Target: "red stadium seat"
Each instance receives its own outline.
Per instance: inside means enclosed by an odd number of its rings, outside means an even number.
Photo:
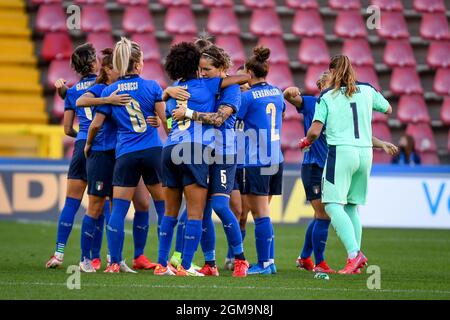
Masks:
[[[36,17],[36,30],[39,32],[50,32],[63,31],[67,32],[66,20],[66,16],[62,8],[61,4],[43,4],[39,6],[39,8]]]
[[[414,0],[413,6],[414,8],[417,12],[426,13],[433,13],[437,12],[441,13],[445,13],[446,9],[444,2],[444,0]]]
[[[421,164],[426,165],[439,165],[440,163],[439,157],[437,153],[438,152],[421,152],[423,153],[419,153],[419,155],[421,159]]]
[[[296,35],[302,37],[325,37],[325,32],[323,23],[320,14],[318,10],[313,9],[311,10],[298,10],[296,11],[292,28],[292,32]]]
[[[288,87],[294,86],[294,81],[292,73],[290,68],[288,64],[271,64],[270,67],[269,73],[267,78],[267,82],[273,85],[278,87],[283,90],[287,88]]]
[[[377,6],[383,11],[403,11],[404,8],[402,3],[401,0],[372,0],[371,3],[372,5]]]
[[[276,4],[274,0],[243,0],[243,4],[247,7],[252,8],[273,8],[277,5]]]
[[[432,41],[429,48],[427,58],[427,63],[430,67],[435,68],[450,68],[450,41]]]
[[[70,60],[66,59],[62,60],[53,60],[50,64],[48,71],[47,80],[47,87],[54,89],[54,84],[57,79],[62,78],[67,81],[66,85],[70,87],[74,84],[79,81],[79,77],[71,68],[70,64]]]
[[[250,23],[250,32],[257,36],[282,36],[283,32],[280,21],[275,9],[271,8],[265,8],[263,9],[254,9],[253,12]]]
[[[335,10],[359,10],[361,9],[361,5],[359,0],[329,0],[328,3],[329,7]]]
[[[315,95],[319,93],[316,83],[319,78],[322,74],[323,72],[328,70],[328,64],[324,65],[310,65],[307,70],[305,77],[305,93],[309,94],[313,94]]]
[[[301,138],[305,136],[304,133],[304,127],[302,122],[295,120],[288,120],[283,122],[283,126],[282,130],[281,141],[282,149],[296,148],[298,147],[298,143]]]
[[[309,9],[319,9],[319,4],[318,6],[317,0],[286,0],[286,4],[289,8],[296,9],[306,10]]]
[[[356,73],[358,81],[365,83],[368,83],[378,90],[380,91],[381,90],[381,86],[380,86],[377,74],[373,66],[354,66],[354,69]]]
[[[208,33],[216,35],[218,34],[225,35],[240,35],[241,32],[238,20],[236,16],[232,7],[222,7],[218,8],[211,8],[209,14],[208,18],[207,27]]]
[[[286,101],[286,106],[285,117],[283,121],[288,120],[302,121],[303,120],[303,116],[299,113],[298,113],[297,109],[293,105]]]
[[[195,34],[177,34],[175,35],[174,35],[171,45],[177,44],[183,42],[193,42],[197,37],[197,35]]]
[[[423,15],[420,27],[420,33],[421,37],[427,40],[450,40],[450,35],[449,26],[446,15],[443,13],[438,13],[434,14],[425,14]]]
[[[406,130],[406,134],[410,135],[414,138],[415,142],[415,147],[418,152],[423,152],[430,151],[435,152],[437,151],[437,147],[433,133],[431,128],[429,124],[423,123],[416,124],[409,124]]]
[[[155,31],[155,27],[154,26],[152,17],[149,10],[147,6],[127,6],[124,13],[122,23],[122,27],[125,32],[130,33],[151,33]]]
[[[303,162],[304,154],[299,148],[290,149],[292,148],[290,148],[283,151],[283,155],[284,157],[285,163],[294,164],[299,164]]]
[[[142,74],[141,73],[142,78],[150,80],[154,80],[158,82],[161,87],[164,88],[167,86],[167,83],[164,71],[159,61],[148,61],[144,64],[144,68]]]
[[[166,14],[165,21],[165,28],[168,33],[173,34],[197,34],[197,28],[194,16],[190,7],[169,7]]]
[[[400,39],[409,38],[409,33],[407,24],[404,18],[403,12],[382,12],[381,17],[381,28],[377,30],[379,36],[383,38],[390,39]]]
[[[442,107],[441,106],[440,117],[441,119],[445,125],[450,125],[450,96],[446,96],[448,97],[445,97]]]
[[[434,84],[433,89],[434,87],[434,90],[437,94],[445,96],[446,95],[450,95],[450,69],[438,69],[436,73]]]
[[[51,112],[52,116],[58,119],[60,119],[63,117],[64,113],[64,105],[65,103],[63,99],[59,97],[59,96],[55,91],[53,102],[53,106]]]
[[[392,135],[388,125],[385,123],[373,123],[372,126],[372,133],[375,137],[384,141],[392,142]]]
[[[87,42],[91,43],[94,47],[95,48],[98,55],[100,55],[101,51],[106,48],[114,48],[115,44],[114,40],[111,33],[109,32],[92,32],[94,33],[89,33],[87,36]]]
[[[245,50],[243,45],[239,36],[218,36],[215,41],[216,45],[224,49],[230,56],[236,68],[237,68],[244,63],[246,59]]]
[[[449,132],[448,144],[447,148],[449,152],[450,150],[450,130]]]
[[[421,122],[430,123],[431,121],[425,101],[423,95],[405,95],[400,98],[398,106],[397,118],[403,123],[416,123]]]
[[[348,56],[353,65],[358,66],[374,66],[375,64],[370,46],[366,39],[346,39],[343,46],[342,53]]]
[[[72,42],[67,32],[48,32],[50,33],[45,33],[42,46],[41,55],[45,61],[49,61],[55,59],[67,59],[71,56],[73,49]]]
[[[140,5],[147,5],[149,4],[149,0],[116,0],[116,1],[118,4],[126,6],[131,5],[135,5],[139,6]]]
[[[96,4],[101,4],[103,5],[108,1],[104,0],[74,0],[74,3],[77,4],[87,5]]]
[[[158,61],[158,63],[161,59],[161,54],[159,48],[158,42],[153,34],[135,34],[130,38],[134,41],[140,45],[143,52],[143,57],[144,61],[151,61],[149,60]]]
[[[416,60],[413,51],[412,47],[409,40],[388,40],[385,48],[384,55],[384,60],[385,64],[392,68],[395,67],[411,67],[416,66]]]
[[[392,159],[392,157],[384,152],[383,150],[379,149],[373,149],[373,163],[378,164],[387,164],[391,163]]]
[[[109,16],[104,6],[100,5],[85,5],[83,7],[81,23],[81,29],[85,32],[99,32],[103,31],[110,32],[113,30],[112,29],[110,21]]]
[[[202,0],[202,4],[207,7],[231,7],[234,5],[233,0]]]
[[[346,38],[350,38],[367,37],[367,32],[365,24],[361,15],[359,11],[352,10],[354,11],[342,11],[338,12],[338,15],[336,19],[336,23],[334,28],[335,34],[339,37]]]
[[[270,49],[271,53],[269,61],[272,63],[284,63],[288,64],[289,62],[289,58],[287,50],[284,42],[282,38],[280,37],[260,37],[257,45],[266,47]]]
[[[396,95],[411,94],[423,94],[423,89],[418,75],[415,67],[409,67],[407,68],[394,68],[392,74],[390,84],[391,91]]]
[[[329,63],[330,59],[330,54],[329,49],[326,42],[324,38],[316,37],[318,38],[303,38],[300,45],[298,55],[298,59],[300,63],[308,65],[313,64],[325,64]]]
[[[159,3],[164,6],[167,7],[187,6],[191,7],[191,0],[159,0]]]
[[[388,116],[379,112],[373,112],[372,118],[372,122],[375,123],[388,123]]]

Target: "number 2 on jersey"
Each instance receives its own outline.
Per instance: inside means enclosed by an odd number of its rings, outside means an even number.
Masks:
[[[271,141],[276,141],[280,140],[280,136],[276,129],[276,112],[277,112],[275,104],[271,103],[269,103],[266,108],[266,112],[267,114],[271,114]]]
[[[133,99],[126,105],[126,109],[130,116],[131,123],[135,132],[142,133],[146,131],[147,127],[147,125],[139,103],[135,100]]]

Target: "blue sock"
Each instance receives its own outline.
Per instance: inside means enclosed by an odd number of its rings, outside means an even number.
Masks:
[[[81,233],[81,257],[80,261],[84,261],[84,258],[91,259],[91,250],[96,231],[97,219],[92,218],[87,215],[85,215],[82,222]]]
[[[134,250],[134,259],[138,258],[140,255],[144,254],[144,251],[147,239],[149,226],[149,211],[136,211],[133,222],[133,228]]]
[[[110,200],[106,200],[105,202],[104,211],[104,218],[105,228],[109,223],[109,221],[111,217],[110,207],[111,208],[110,204]],[[107,254],[110,255],[110,252],[108,246],[108,234],[109,233],[105,232],[107,240]],[[106,209],[106,205],[108,205],[108,209]]]
[[[154,200],[153,201],[157,215],[157,232],[158,238],[159,240],[159,236],[160,226],[165,213],[165,201],[163,200],[157,200],[159,201]]]
[[[113,208],[107,229],[108,239],[108,246],[110,251],[111,259],[111,263],[120,263],[122,259],[122,250],[124,238],[124,228],[125,218],[129,209],[131,202],[126,200],[113,198]]]
[[[216,260],[215,253],[216,236],[215,235],[215,227],[212,218],[212,212],[211,201],[207,201],[203,216],[201,241],[200,242],[202,250],[204,254],[205,260],[207,262],[212,262]]]
[[[177,219],[169,216],[164,216],[162,219],[160,229],[160,237],[158,255],[158,263],[165,267],[167,264],[169,254],[171,247],[174,230],[177,223]]]
[[[194,255],[197,250],[202,234],[202,220],[188,220],[186,224],[185,241],[182,256],[182,265],[186,270],[190,268]]]
[[[184,242],[185,229],[187,220],[187,209],[185,209],[180,217],[178,221],[178,225],[177,230],[175,247],[175,251],[179,252],[183,252]]]
[[[311,256],[313,251],[313,239],[312,237],[314,226],[317,220],[315,219],[311,221],[307,228],[305,238],[303,249],[300,255],[301,259],[305,259]]]
[[[64,207],[59,217],[58,223],[57,236],[56,248],[56,252],[64,253],[64,249],[66,245],[73,226],[75,216],[81,204],[81,200],[68,197],[66,197]]]
[[[242,237],[240,229],[239,223],[233,212],[231,211],[229,203],[230,199],[225,196],[212,196],[212,205],[214,210],[222,222],[227,239],[228,243],[232,248],[233,252],[233,257],[239,255],[243,253]]]
[[[272,239],[270,248],[270,252],[269,256],[270,260],[274,260],[275,241],[274,230],[272,225]]]
[[[229,244],[228,249],[228,251],[227,258],[231,259],[235,257],[234,254],[233,249]],[[242,243],[243,245],[244,241],[246,234],[246,230],[244,229],[243,231],[242,229],[240,230],[242,239]]]
[[[317,219],[313,229],[312,234],[313,247],[315,259],[315,264],[317,265],[325,260],[324,253],[328,236],[328,232],[331,221],[329,220],[323,220]]]
[[[91,252],[91,258],[94,259],[100,258],[100,253],[102,244],[103,236],[103,232],[105,221],[105,217],[106,216],[102,215],[97,219],[96,224],[96,228],[93,241],[92,243]]]
[[[270,248],[272,240],[273,232],[273,228],[269,217],[260,218],[254,219],[255,223],[255,234],[256,246],[258,261],[261,264],[268,262],[270,255]]]

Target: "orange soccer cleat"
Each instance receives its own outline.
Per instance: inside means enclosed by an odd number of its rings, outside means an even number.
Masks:
[[[332,274],[336,273],[336,271],[330,268],[325,260],[323,261],[314,267],[313,271],[316,273],[323,273]]]
[[[197,272],[201,273],[206,276],[219,276],[218,268],[216,267],[217,266],[213,267],[207,264],[206,264]]]
[[[355,274],[355,272],[359,272],[357,270],[362,268],[366,265],[367,265],[368,260],[360,250],[356,258],[352,259],[347,259],[347,263],[343,270],[341,270],[337,273],[342,274]]]
[[[157,264],[154,269],[154,275],[161,276],[175,276],[175,274],[169,266],[168,264],[166,267],[165,267],[160,264]]]
[[[120,273],[120,269],[121,269],[120,265],[117,263],[113,263],[109,266],[108,266],[104,272],[105,273]]]
[[[249,266],[249,262],[245,260],[243,260],[235,259],[234,267],[234,271],[232,275],[234,277],[246,277],[248,272]]]
[[[205,275],[195,270],[192,266],[188,269],[187,270],[181,265],[180,265],[177,270],[176,276],[191,276],[202,277]]]
[[[95,270],[100,270],[101,268],[101,260],[100,258],[96,258],[92,260],[91,263],[91,264]]]
[[[156,263],[152,263],[145,255],[140,255],[139,257],[133,260],[133,269],[138,270],[147,270],[156,269],[154,268],[158,265]]]
[[[299,269],[303,269],[307,271],[313,271],[314,267],[314,264],[311,258],[312,257],[305,258],[303,259],[299,257],[296,261],[297,266]]]

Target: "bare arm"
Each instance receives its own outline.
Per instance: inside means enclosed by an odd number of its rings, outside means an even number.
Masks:
[[[102,126],[104,122],[106,117],[104,114],[97,112],[89,127],[87,139],[84,151],[86,157],[87,157],[92,145],[92,143]]]
[[[55,85],[56,91],[61,98],[64,99],[65,99],[68,87],[65,85],[66,81],[66,80],[61,78],[56,81],[54,85]]]
[[[319,138],[323,128],[324,124],[318,121],[314,121],[311,126],[307,134],[307,139],[311,144]]]
[[[229,76],[225,78],[223,78],[221,85],[221,89],[222,89],[235,84],[242,85],[246,83],[250,80],[251,76],[247,74],[243,74],[241,75],[237,75]]]
[[[163,91],[162,100],[166,102],[169,98],[173,98],[177,100],[187,100],[190,98],[190,94],[187,90],[187,89],[183,87],[178,86],[176,87],[168,87]]]
[[[165,102],[157,102],[155,105],[155,112],[162,122],[164,130],[165,130],[166,134],[169,134],[170,130],[168,127],[166,115],[166,107]]]
[[[392,114],[392,112],[393,110],[391,105],[389,105],[389,107],[387,111],[384,113],[388,115]]]
[[[66,110],[64,113],[64,118],[63,122],[64,128],[64,132],[67,136],[75,138],[77,137],[77,132],[73,127],[74,120],[75,118],[75,114],[74,110]]]
[[[303,100],[301,96],[301,92],[300,92],[299,88],[295,87],[290,87],[285,90],[283,94],[284,94],[285,101],[286,100],[293,105],[298,109],[302,108]]]
[[[210,124],[219,127],[235,112],[230,106],[225,105],[221,105],[218,109],[218,111],[214,113],[199,112],[190,110],[192,112],[192,116],[187,115],[187,117],[200,122]],[[180,106],[172,112],[173,120],[180,121],[186,117],[187,109],[185,106]]]
[[[375,148],[379,148],[383,149],[385,153],[391,156],[393,156],[397,154],[399,150],[398,151],[398,147],[393,144],[392,143],[383,141],[373,136],[372,139],[373,147]]]
[[[108,104],[115,106],[119,106],[128,104],[131,100],[131,98],[128,94],[124,94],[120,95],[117,94],[119,90],[115,90],[110,96],[106,97],[95,97],[91,92],[87,92],[77,99],[76,104],[77,107],[88,107],[101,105]]]

